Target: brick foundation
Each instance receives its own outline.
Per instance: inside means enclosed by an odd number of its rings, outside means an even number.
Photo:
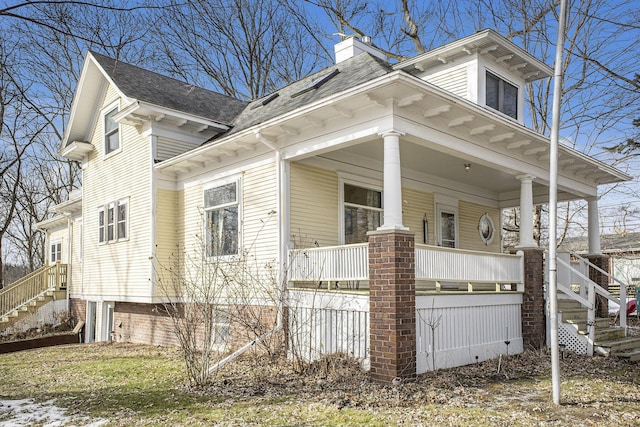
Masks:
[[[114,308],[114,328],[115,334],[114,339],[119,342],[127,342],[168,346],[174,346],[178,345],[171,320],[164,310],[161,304],[130,303],[124,302],[116,302]]]
[[[370,310],[370,344],[371,378],[375,381],[388,384],[396,377],[411,378],[416,376],[416,325],[415,302],[415,240],[414,233],[393,230],[369,232]]]
[[[525,276],[524,291],[522,309],[522,323],[523,343],[525,348],[533,348],[538,349],[543,347],[546,342],[546,329],[544,289],[544,251],[540,249],[524,249],[524,260]]]
[[[74,325],[81,321],[86,321],[86,309],[87,305],[85,300],[73,298],[70,301],[70,316],[74,323]]]
[[[585,257],[593,264],[606,272],[610,273],[610,257],[605,255],[590,255]],[[608,290],[609,286],[609,278],[604,274],[590,266],[589,273],[589,278],[604,289]],[[608,300],[600,295],[596,295],[596,301],[595,299],[596,306],[595,315],[598,317],[608,317]]]

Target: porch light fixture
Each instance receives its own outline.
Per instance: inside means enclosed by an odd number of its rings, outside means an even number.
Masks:
[[[469,163],[465,164],[464,165],[465,172],[468,172],[470,170],[471,166],[471,164]]]

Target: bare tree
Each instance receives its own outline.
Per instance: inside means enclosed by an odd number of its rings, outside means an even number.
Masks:
[[[315,45],[300,37],[296,28],[292,26],[286,9],[275,1],[256,2],[247,0],[215,0],[207,2],[172,3],[172,7],[163,15],[157,39],[159,49],[164,55],[160,62],[166,71],[186,81],[220,91],[227,95],[243,99],[256,99],[306,74],[319,63]],[[291,59],[296,59],[295,67],[291,68]]]

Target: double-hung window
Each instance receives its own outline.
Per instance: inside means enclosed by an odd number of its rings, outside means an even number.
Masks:
[[[128,235],[128,199],[123,199],[116,202],[112,202],[99,208],[98,213],[98,227],[99,243],[109,243],[121,240],[127,239]]]
[[[104,147],[105,155],[107,155],[120,149],[119,127],[118,123],[112,118],[119,112],[117,107],[111,110],[104,115]]]
[[[239,202],[238,187],[239,181],[234,181],[226,184],[206,189],[204,192],[205,234],[206,253],[208,257],[238,255],[239,247]]]
[[[486,73],[486,105],[507,115],[515,119],[518,119],[518,88],[488,71]]]
[[[350,244],[366,242],[368,239],[366,232],[376,230],[381,224],[383,211],[382,206],[382,192],[377,190],[344,183],[343,189],[344,235],[344,244]]]
[[[51,243],[50,250],[50,257],[51,263],[55,263],[61,261],[61,252],[62,242],[60,241],[56,241]]]

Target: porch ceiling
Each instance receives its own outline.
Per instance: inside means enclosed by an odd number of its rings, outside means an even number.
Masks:
[[[427,187],[432,191],[442,193],[454,192],[462,197],[466,197],[487,203],[491,202],[497,206],[508,207],[519,205],[520,183],[517,177],[520,173],[511,172],[491,164],[490,159],[477,159],[470,156],[460,157],[431,149],[403,139],[401,146],[401,163],[403,178],[410,186]],[[377,171],[381,175],[383,163],[383,141],[378,138],[322,155],[323,158]],[[536,204],[547,202],[548,187],[544,184],[533,182],[533,191]],[[580,198],[580,196],[559,190],[559,201]],[[464,165],[470,165],[467,170]]]

